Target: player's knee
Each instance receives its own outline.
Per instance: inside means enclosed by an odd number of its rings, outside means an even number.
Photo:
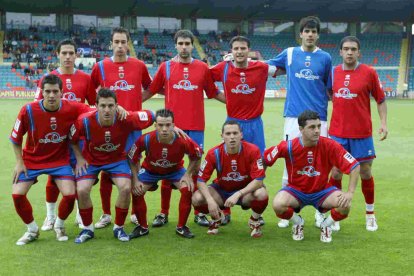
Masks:
[[[268,199],[268,194],[265,188],[261,188],[257,190],[254,193],[254,195],[255,199],[260,201]]]
[[[286,209],[286,207],[284,203],[276,196],[273,201],[272,205],[273,209],[276,213],[276,214],[280,214],[284,212]]]
[[[130,195],[131,191],[131,185],[127,183],[126,183],[122,185],[119,185],[119,194],[123,196],[128,197]]]
[[[195,206],[199,206],[202,202],[204,198],[203,197],[201,193],[202,192],[196,191],[192,196],[192,204]]]

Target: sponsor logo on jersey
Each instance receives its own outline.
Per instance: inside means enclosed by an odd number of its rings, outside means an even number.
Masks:
[[[350,99],[356,98],[358,95],[354,93],[352,93],[349,89],[344,87],[345,88],[341,88],[333,95],[337,98]]]
[[[76,101],[80,102],[80,98],[77,98],[75,93],[73,92],[65,92],[64,94],[63,92],[62,98],[67,100],[70,101]]]
[[[143,121],[148,121],[148,115],[147,113],[143,111],[139,111],[138,114],[140,120]]]
[[[227,173],[227,176],[223,176],[222,179],[222,180],[227,181],[233,181],[240,182],[245,180],[245,179],[249,177],[246,175],[242,176],[239,172],[231,172]]]
[[[95,150],[102,152],[112,152],[117,150],[120,146],[120,144],[115,145],[112,143],[107,143],[103,144],[98,147],[94,147]]]
[[[110,90],[114,91],[118,90],[125,91],[129,91],[135,88],[135,85],[129,85],[127,81],[125,80],[119,80],[115,82],[114,85],[110,86]]]
[[[150,164],[156,167],[166,168],[170,168],[176,166],[177,164],[178,163],[173,163],[166,159],[160,159],[154,162],[152,161],[150,161]]]
[[[39,139],[39,143],[46,144],[50,143],[54,143],[55,144],[60,143],[66,140],[67,136],[68,135],[63,135],[62,137],[59,133],[55,132],[52,132],[47,134],[46,133],[45,138],[43,138]]]
[[[248,84],[243,83],[238,85],[237,84],[236,88],[232,89],[231,90],[232,93],[239,94],[251,94],[257,89],[255,88],[250,88]]]
[[[182,89],[186,91],[192,91],[198,89],[198,86],[196,85],[192,85],[191,81],[187,80],[182,80],[177,83],[179,84],[174,84],[173,87],[175,89]]]
[[[301,175],[305,175],[309,177],[313,177],[321,175],[320,174],[320,172],[316,171],[314,167],[312,166],[305,166],[301,171],[297,171],[297,174]]]
[[[318,80],[320,77],[318,75],[314,75],[313,71],[310,69],[302,69],[299,73],[295,73],[295,77],[299,78],[299,79],[303,78],[304,79],[313,81],[314,80]]]
[[[356,160],[355,159],[348,151],[347,153],[345,153],[343,157],[350,163],[352,163]]]

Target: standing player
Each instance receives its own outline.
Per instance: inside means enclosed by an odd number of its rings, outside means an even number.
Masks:
[[[43,99],[39,101],[27,104],[21,109],[10,137],[16,158],[16,165],[13,176],[12,196],[17,213],[28,227],[27,232],[17,241],[17,245],[24,245],[37,239],[39,235],[39,229],[34,219],[31,205],[26,196],[32,185],[37,182],[37,177],[42,174],[48,174],[53,178],[63,196],[58,209],[58,215],[53,225],[58,241],[67,241],[68,237],[65,232],[64,222],[73,209],[75,200],[75,190],[74,175],[69,162],[69,148],[67,136],[71,126],[80,114],[89,111],[89,107],[81,103],[62,101],[62,81],[58,76],[50,74],[44,77],[41,84]],[[25,147],[22,151],[23,136],[28,133]]]
[[[140,60],[128,56],[130,36],[128,30],[121,27],[117,27],[112,30],[111,44],[113,51],[113,56],[97,63],[92,70],[91,77],[94,84],[95,88],[102,87],[108,88],[115,92],[119,105],[129,111],[138,111],[142,109],[142,102],[148,99],[151,94],[146,90],[149,86],[151,82],[151,78],[148,72],[146,65]],[[111,204],[110,204],[112,188],[112,182],[108,174],[102,172],[101,181],[100,192],[102,203],[103,214],[94,227],[101,228],[105,227],[111,223]],[[127,152],[135,140],[141,135],[141,131],[134,131],[128,140],[126,147]]]
[[[291,140],[300,135],[297,119],[300,113],[307,109],[317,111],[322,123],[321,135],[327,138],[327,120],[328,94],[328,89],[330,89],[330,83],[328,80],[331,69],[331,56],[326,52],[316,46],[319,37],[320,29],[320,20],[316,17],[310,16],[303,18],[300,22],[300,37],[302,40],[301,46],[287,48],[275,58],[268,61],[269,64],[285,70],[287,77],[287,94],[284,109],[285,124],[284,125],[284,140]],[[318,228],[324,218],[322,214],[316,211],[315,218],[315,224]],[[285,167],[282,182],[283,187],[287,185],[288,175]],[[289,227],[289,222],[282,219],[278,224],[279,227]]]
[[[165,96],[165,107],[174,113],[175,121],[175,125],[180,128],[203,149],[204,139],[205,120],[204,109],[204,90],[208,98],[215,98],[222,102],[226,102],[223,93],[220,93],[215,85],[210,73],[208,67],[204,62],[192,58],[191,54],[193,49],[194,36],[189,30],[180,30],[174,35],[174,40],[178,54],[174,59],[161,64],[150,87],[150,91],[154,94],[164,90]],[[153,222],[153,227],[158,227],[167,223],[170,204],[171,192],[172,183],[163,179],[161,189],[161,212],[155,218]],[[203,226],[208,226],[208,221],[205,215],[196,213],[194,221]],[[194,174],[194,183],[196,183],[197,176]],[[198,164],[197,171],[200,164]]]
[[[261,154],[259,148],[253,144],[242,141],[243,135],[241,127],[237,121],[229,120],[224,123],[222,129],[222,137],[225,142],[209,150],[200,169],[197,185],[199,190],[194,193],[192,201],[195,208],[201,212],[210,214],[213,220],[208,229],[208,234],[218,234],[218,228],[222,220],[220,217],[221,209],[228,207],[232,207],[237,204],[244,209],[252,208],[252,214],[248,222],[251,232],[252,237],[261,237],[262,233],[259,219],[264,211],[268,204],[268,195],[263,183],[265,176]],[[208,188],[206,184],[215,169],[217,172],[217,177]]]
[[[85,103],[86,100],[89,105],[95,105],[96,92],[92,83],[89,75],[79,70],[75,70],[75,64],[77,48],[75,42],[70,39],[64,39],[58,43],[56,49],[58,58],[60,62],[59,68],[49,73],[59,77],[63,81],[62,98],[71,101],[75,101]],[[49,175],[46,187],[46,205],[47,215],[41,228],[44,231],[52,230],[56,217],[56,204],[59,194],[59,190],[51,177]],[[42,80],[40,80],[38,88],[36,92],[35,98],[36,102],[44,98],[43,97],[41,86]],[[75,161],[71,153],[71,163]]]
[[[115,206],[116,211],[115,224],[113,230],[114,236],[121,241],[129,241],[129,237],[125,232],[123,227],[128,211],[130,201],[131,185],[130,179],[131,175],[127,159],[125,148],[128,136],[132,131],[142,129],[151,125],[153,121],[153,116],[151,111],[140,111],[131,113],[125,120],[121,121],[116,119],[117,98],[114,92],[108,89],[102,88],[98,91],[97,100],[97,111],[91,113],[78,119],[75,125],[71,128],[70,136],[77,161],[76,168],[77,188],[79,211],[84,227],[76,239],[75,243],[82,243],[94,237],[94,227],[92,223],[93,208],[90,193],[93,185],[100,171],[104,171],[108,173],[114,183],[118,187],[119,195]],[[81,137],[84,137],[85,143],[82,153],[78,144]]]
[[[258,61],[249,61],[248,56],[250,49],[250,40],[242,36],[235,36],[230,41],[230,45],[233,61],[223,61],[210,69],[214,80],[223,83],[225,98],[226,98],[227,120],[235,120],[240,124],[243,134],[243,139],[258,146],[263,155],[265,148],[265,141],[263,123],[261,116],[264,110],[263,102],[265,97],[266,85],[268,75],[272,76],[276,76],[277,67]],[[230,221],[230,215],[226,215],[225,222]],[[264,225],[264,220],[260,218],[261,224]]]
[[[278,192],[273,201],[273,208],[278,218],[293,221],[292,236],[294,240],[301,240],[305,237],[303,233],[304,219],[297,213],[307,205],[311,205],[323,212],[331,210],[331,215],[322,221],[320,238],[321,242],[332,242],[331,229],[334,222],[345,219],[348,215],[358,179],[359,171],[359,162],[339,144],[328,138],[320,137],[321,129],[321,122],[317,112],[307,110],[300,114],[298,120],[301,136],[291,140],[283,141],[277,146],[271,147],[265,151],[264,159],[265,165],[272,166],[278,158],[284,158],[289,177],[288,184]],[[350,176],[348,192],[343,192],[334,186],[327,185],[329,173],[334,165]]]
[[[330,137],[339,143],[355,157],[361,164],[360,172],[362,191],[365,198],[366,206],[366,229],[369,231],[376,231],[378,227],[374,213],[374,182],[371,171],[372,164],[375,157],[375,153],[372,135],[372,126],[370,104],[370,95],[372,95],[376,101],[381,124],[379,131],[381,136],[380,141],[386,139],[388,133],[387,124],[387,109],[384,93],[376,71],[372,68],[358,62],[360,55],[360,42],[355,36],[347,36],[341,40],[340,47],[340,54],[343,59],[343,64],[334,68],[332,76],[333,84],[333,110],[329,133]],[[330,181],[331,183],[341,189],[342,172],[338,169],[334,168]]]
[[[148,190],[153,191],[157,189],[157,182],[160,180],[168,180],[180,191],[181,195],[179,206],[179,215],[176,233],[185,238],[193,238],[194,235],[186,225],[187,220],[191,210],[191,199],[194,186],[192,175],[197,173],[196,169],[202,154],[200,147],[190,138],[186,139],[178,136],[174,132],[174,115],[169,109],[162,109],[157,111],[155,117],[156,121],[155,126],[156,130],[141,136],[138,140],[131,148],[128,156],[132,159],[131,166],[133,174],[133,210],[138,220],[138,224],[130,235],[130,238],[137,238],[149,234],[147,219],[147,209],[144,195]],[[189,157],[189,163],[187,171],[183,168],[183,158],[186,153]],[[140,161],[141,153],[145,151],[146,156],[142,164],[141,170]]]

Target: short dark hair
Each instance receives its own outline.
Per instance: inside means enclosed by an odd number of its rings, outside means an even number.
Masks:
[[[305,127],[308,120],[315,120],[320,119],[320,117],[318,113],[314,111],[310,110],[305,110],[299,115],[298,119],[298,123],[299,127]]]
[[[314,16],[309,16],[302,18],[299,23],[300,27],[300,32],[302,33],[305,27],[306,28],[310,28],[310,29],[314,28],[318,29],[317,30],[318,35],[320,32],[320,21],[318,17]]]
[[[96,100],[97,105],[99,102],[100,98],[112,98],[116,101],[114,102],[117,103],[117,98],[115,92],[107,88],[102,88],[98,91],[97,95]]]
[[[232,48],[233,43],[237,41],[240,42],[246,42],[249,49],[250,47],[250,41],[247,37],[241,36],[236,36],[232,38],[229,43],[230,48]]]
[[[353,36],[347,36],[343,38],[342,39],[340,42],[340,49],[342,49],[343,44],[346,42],[355,42],[357,44],[358,48],[359,51],[360,47],[360,41],[357,37]]]
[[[155,122],[158,117],[166,118],[170,117],[172,118],[172,122],[174,122],[174,115],[172,111],[168,109],[159,109],[161,110],[157,110],[155,116]]]
[[[224,127],[227,125],[237,125],[241,133],[242,131],[240,123],[234,120],[229,120],[225,122],[222,127],[222,134],[224,131]]]
[[[114,34],[117,33],[122,33],[126,35],[127,37],[127,41],[130,41],[130,34],[128,30],[129,29],[127,29],[123,27],[116,27],[112,29],[111,36],[111,41],[113,41]]]
[[[194,40],[194,34],[189,30],[184,29],[176,32],[174,36],[174,42],[176,45],[178,38],[190,38],[191,40],[191,44],[193,44]]]
[[[60,90],[62,90],[63,86],[62,80],[57,76],[53,74],[47,74],[43,79],[41,83],[41,88],[44,89],[45,84],[49,84],[53,85],[58,84]]]
[[[56,48],[57,53],[60,53],[61,49],[62,46],[65,45],[72,45],[74,48],[76,54],[77,48],[77,46],[75,42],[73,41],[75,40],[70,39],[66,38],[68,39],[64,39],[59,42]]]

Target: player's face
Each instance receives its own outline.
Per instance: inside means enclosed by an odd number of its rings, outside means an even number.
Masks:
[[[355,65],[357,62],[360,56],[360,52],[358,46],[359,45],[355,42],[348,41],[343,43],[342,48],[340,51],[340,55],[342,56],[343,60],[344,63],[348,65]]]
[[[127,54],[129,49],[127,35],[124,33],[114,33],[112,41],[112,45],[113,51],[114,56],[125,57]]]
[[[234,59],[235,62],[241,64],[241,63],[245,63],[247,62],[249,50],[247,42],[241,41],[234,41],[232,45],[232,49],[231,49]]]
[[[100,98],[98,103],[97,104],[98,111],[99,121],[109,125],[112,124],[116,113],[117,105],[114,98],[110,97],[106,98]]]
[[[76,55],[74,46],[72,45],[62,45],[60,49],[60,51],[57,55],[60,61],[60,66],[66,68],[74,68],[74,64],[76,59]]]
[[[223,130],[222,137],[224,142],[226,146],[230,151],[234,151],[239,149],[242,138],[243,138],[241,130],[240,130],[238,125],[226,125]]]
[[[182,59],[186,59],[191,58],[191,54],[193,49],[193,46],[191,42],[191,39],[189,38],[178,37],[177,40],[176,46],[175,47],[177,50],[178,54]]]
[[[42,92],[44,100],[44,107],[49,110],[55,110],[59,108],[61,100],[62,94],[62,92],[58,84],[51,84],[45,83]]]
[[[312,49],[316,47],[317,39],[318,41],[319,36],[318,32],[316,28],[308,28],[306,26],[300,34],[300,38],[302,39],[302,45],[303,47],[308,49]]]
[[[306,123],[305,127],[300,127],[303,139],[309,142],[314,143],[316,144],[318,141],[320,136],[321,128],[321,123],[319,119],[315,119],[317,120],[307,120]]]
[[[170,137],[172,133],[174,128],[174,125],[173,121],[171,117],[162,117],[158,116],[156,119],[155,127],[158,134],[161,139],[165,139]]]

